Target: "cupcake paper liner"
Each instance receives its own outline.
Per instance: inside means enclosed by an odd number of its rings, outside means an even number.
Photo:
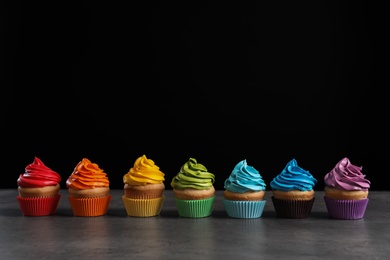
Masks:
[[[211,197],[206,199],[192,200],[186,200],[175,198],[176,204],[180,217],[195,218],[209,217],[212,213],[215,199],[215,195]]]
[[[18,196],[17,197],[18,202],[23,215],[26,216],[46,216],[50,215],[55,214],[61,196],[59,193],[57,196],[51,197],[39,197],[35,198],[33,197],[25,198]]]
[[[264,209],[265,203],[266,205],[266,200],[254,201],[238,201],[223,199],[222,201],[226,211],[228,215],[229,216],[233,218],[260,218]]]
[[[105,215],[107,212],[110,201],[112,197],[112,195],[108,195],[103,197],[85,198],[81,198],[73,197],[69,196],[68,199],[69,199],[74,216],[88,217],[93,216],[98,216]]]
[[[150,217],[159,215],[161,211],[165,197],[165,196],[159,197],[161,198],[147,199],[138,199],[128,198],[124,195],[123,194],[122,199],[124,203],[127,215],[133,217]]]
[[[324,199],[328,213],[331,218],[348,220],[352,220],[359,219],[363,218],[368,204],[369,198],[357,200],[341,200],[331,199],[324,196]]]
[[[273,196],[272,195],[272,199],[275,211],[278,217],[285,218],[306,218],[310,215],[315,198],[314,200],[314,198],[310,200],[289,200],[277,199]]]

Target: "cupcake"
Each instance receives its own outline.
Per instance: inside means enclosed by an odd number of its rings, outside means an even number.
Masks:
[[[362,168],[354,165],[345,157],[337,163],[335,167],[328,173],[324,177],[325,188],[324,189],[324,198],[328,213],[331,218],[350,220],[363,218],[365,213],[368,202],[369,201],[368,196],[370,185],[370,181],[366,179],[364,174],[362,172]]]
[[[246,160],[242,160],[235,166],[230,175],[224,182],[224,198],[222,201],[228,216],[235,218],[257,218],[261,217],[266,201],[264,200],[266,185],[261,175],[254,167],[247,165]]]
[[[61,196],[59,192],[60,190],[60,184],[61,179],[60,175],[43,164],[43,163],[39,158],[35,157],[33,163],[26,165],[24,174],[20,174],[17,180],[18,190],[18,194],[17,198],[21,211],[24,216],[44,216],[51,215],[55,213]]]
[[[152,160],[143,155],[135,160],[133,167],[123,176],[124,188],[124,194],[122,197],[126,210],[128,216],[139,217],[150,217],[159,215],[165,198],[164,193],[165,186],[163,182],[165,174],[160,169]]]
[[[112,197],[110,194],[109,181],[107,175],[96,163],[92,163],[89,159],[83,158],[76,166],[71,174],[66,181],[66,185],[68,189],[68,196],[74,216],[88,217],[89,216],[97,216],[106,215],[110,201]]]
[[[314,202],[315,196],[314,198],[315,193],[313,189],[317,181],[309,172],[299,167],[296,160],[292,158],[287,164],[280,174],[275,177],[270,183],[270,185],[272,192],[272,199],[275,210],[278,217],[287,218],[305,218],[309,216]]]
[[[190,158],[187,162],[182,165],[178,174],[174,176],[171,182],[171,186],[173,189],[175,197],[176,206],[181,217],[196,218],[208,217],[212,214],[215,198],[215,189],[213,185],[215,180],[215,175],[209,172],[205,166],[199,163],[194,158]]]

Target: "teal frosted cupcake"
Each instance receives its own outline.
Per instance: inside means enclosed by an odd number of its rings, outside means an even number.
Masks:
[[[213,185],[215,180],[215,175],[209,172],[203,164],[198,163],[196,159],[190,158],[187,162],[182,165],[178,174],[174,176],[171,182],[171,186],[174,190],[176,206],[181,217],[196,218],[208,217],[212,214],[215,198],[215,189]]]
[[[287,218],[305,218],[309,216],[315,199],[315,192],[313,188],[318,181],[310,174],[310,172],[300,167],[295,159],[291,159],[287,164],[280,174],[277,175],[270,183],[272,191],[272,199],[275,211],[278,217]]]
[[[224,198],[222,201],[228,216],[235,218],[258,218],[262,216],[263,210],[266,203],[265,196],[266,185],[260,173],[253,167],[247,164],[246,160],[242,160],[235,166],[230,175],[224,182]]]

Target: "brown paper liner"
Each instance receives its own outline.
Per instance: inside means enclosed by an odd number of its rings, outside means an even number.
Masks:
[[[275,211],[278,217],[285,218],[305,218],[309,217],[314,202],[314,198],[310,200],[289,200],[277,199],[273,196],[272,195],[272,199]]]

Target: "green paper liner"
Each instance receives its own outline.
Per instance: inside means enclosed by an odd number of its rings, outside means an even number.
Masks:
[[[159,215],[161,211],[165,197],[166,196],[163,196],[159,198],[149,199],[138,199],[128,198],[124,195],[123,194],[122,199],[124,203],[127,215],[133,217],[151,217]]]
[[[186,200],[175,198],[176,204],[180,217],[195,218],[209,217],[212,213],[215,199],[215,195],[211,197],[206,199],[192,200]]]

